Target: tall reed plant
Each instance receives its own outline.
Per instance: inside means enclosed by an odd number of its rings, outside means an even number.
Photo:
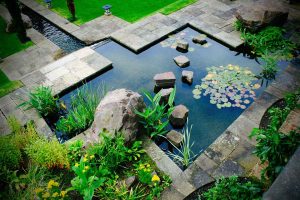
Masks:
[[[32,108],[34,108],[43,116],[47,116],[51,117],[53,116],[57,116],[59,111],[59,108],[57,104],[57,98],[53,96],[51,88],[46,86],[40,86],[29,92],[29,100],[24,102],[19,105],[19,107],[25,107],[26,111]]]
[[[96,90],[89,85],[85,85],[81,88],[77,90],[77,94],[71,97],[71,108],[68,112],[67,115],[59,119],[59,120],[56,124],[56,130],[61,132],[70,136],[81,132],[87,129],[91,125],[94,120],[94,114],[97,107],[100,101],[106,93],[106,88],[104,84],[101,84]]]
[[[183,140],[181,144],[180,143],[180,148],[177,147],[170,142],[175,149],[176,149],[178,153],[176,154],[172,152],[170,152],[169,150],[168,155],[174,159],[174,161],[179,163],[184,167],[188,167],[188,166],[193,160],[197,155],[195,155],[191,149],[194,144],[194,142],[191,143],[190,136],[191,138],[192,124],[190,128],[188,126],[188,120],[187,123],[185,127],[182,131],[183,136]]]

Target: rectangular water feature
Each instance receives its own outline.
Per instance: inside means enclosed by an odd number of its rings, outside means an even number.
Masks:
[[[197,154],[204,150],[252,103],[254,98],[260,95],[266,87],[266,84],[260,84],[262,80],[256,80],[247,84],[251,85],[251,90],[240,89],[245,91],[241,93],[235,91],[231,88],[240,87],[234,83],[227,82],[230,88],[216,95],[214,91],[208,90],[206,88],[216,89],[220,88],[213,88],[213,84],[209,85],[209,76],[206,68],[214,66],[219,68],[223,66],[221,71],[210,68],[210,74],[216,74],[225,72],[224,79],[231,78],[226,75],[228,71],[233,71],[235,75],[243,73],[243,81],[247,81],[247,74],[253,74],[258,75],[261,71],[260,64],[253,59],[250,59],[235,51],[233,51],[219,43],[209,38],[205,38],[208,42],[204,45],[196,44],[192,42],[192,38],[200,33],[190,28],[186,28],[176,34],[140,53],[136,54],[115,42],[109,42],[102,45],[95,46],[96,51],[113,62],[113,69],[110,70],[88,82],[92,87],[96,87],[103,82],[106,84],[109,90],[124,88],[142,93],[140,89],[146,89],[154,94],[153,90],[155,85],[153,78],[155,74],[171,71],[175,74],[177,92],[176,94],[175,105],[184,104],[189,110],[189,125],[193,125],[191,136],[191,141],[195,142],[192,148],[193,152]],[[180,55],[184,55],[190,59],[190,66],[183,68],[178,67],[173,60],[173,58]],[[183,70],[189,70],[194,72],[194,80],[191,86],[182,82],[181,75]],[[185,53],[180,52],[175,49],[177,40],[183,39],[189,42],[189,51]],[[71,96],[77,93],[75,91],[71,91],[60,98],[68,105],[70,104]],[[201,87],[202,94],[200,99],[195,98],[193,92],[195,88]],[[225,106],[221,108],[214,101],[218,101],[218,95]],[[283,68],[286,64],[281,62],[279,67]],[[201,81],[205,76],[207,80],[201,83]],[[208,91],[208,95],[204,96],[205,91]],[[232,93],[228,96],[221,96],[227,94]],[[202,85],[207,83],[207,87]],[[168,128],[173,129],[170,125]],[[230,101],[230,96],[233,96]],[[241,100],[236,102],[235,100]]]

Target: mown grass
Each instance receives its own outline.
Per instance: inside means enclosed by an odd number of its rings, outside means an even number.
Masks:
[[[0,70],[0,98],[11,92],[16,89],[21,87],[22,86],[24,85],[19,81],[10,81],[6,75],[4,74],[2,70]]]
[[[160,12],[161,13],[165,15],[168,15],[181,9],[182,8],[192,4],[198,1],[199,0],[178,0],[174,2],[175,3],[170,4],[167,6],[161,9]]]
[[[125,0],[127,1],[119,0],[90,0],[86,1],[82,0],[77,0],[79,1],[75,1],[76,18],[75,24],[80,25],[92,20],[98,17],[103,15],[104,11],[102,7],[107,4],[113,5],[111,10],[114,15],[131,23],[154,13],[161,9],[166,7],[166,11],[162,10],[163,14],[167,14],[175,11],[198,0],[134,0]],[[65,0],[52,0],[52,10],[57,13],[68,19],[72,18],[67,7]],[[36,0],[41,3],[45,1],[42,0]]]
[[[18,38],[16,33],[6,33],[5,28],[6,30],[6,22],[0,16],[0,58],[4,58],[15,53],[27,48],[32,45],[33,45],[33,42],[30,41],[24,44],[20,42]]]

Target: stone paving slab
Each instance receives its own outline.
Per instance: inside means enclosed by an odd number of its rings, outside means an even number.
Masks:
[[[51,86],[54,94],[58,94],[63,91],[72,86],[83,81],[94,74],[111,67],[112,63],[111,61],[96,52],[89,47],[86,47],[82,49],[68,55],[52,63],[47,65],[40,69],[28,75],[22,79],[23,83],[29,88],[35,87],[36,85],[40,85]],[[29,78],[35,76],[40,77],[35,79]]]
[[[119,42],[136,52],[138,52],[150,45],[156,41],[169,34],[175,30],[183,26],[184,24],[175,19],[169,17],[158,13],[152,16],[148,17],[141,21],[137,22],[111,34],[111,37],[115,40]]]
[[[86,43],[87,44],[91,44],[105,39],[109,37],[111,33],[112,33],[131,24],[115,16],[102,16],[88,22],[80,26],[78,26],[45,7],[34,0],[20,0],[23,4],[32,9],[39,14],[56,25],[63,30],[67,32],[76,38]],[[103,12],[100,9],[99,12]]]
[[[35,45],[34,45],[23,51],[14,54],[3,59],[3,61],[0,65],[0,69],[7,75],[9,79],[14,80],[18,80],[30,73],[41,68],[42,67],[54,61],[55,61],[55,56],[61,49],[34,29],[28,29],[27,33]]]

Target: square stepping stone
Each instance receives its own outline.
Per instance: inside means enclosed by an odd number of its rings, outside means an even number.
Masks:
[[[174,87],[176,79],[176,78],[173,72],[167,72],[163,73],[157,74],[154,76],[154,80],[155,82],[157,87],[162,88],[167,88]]]
[[[183,70],[182,73],[182,81],[188,83],[188,84],[192,84],[193,80],[193,71]]]
[[[183,68],[184,67],[188,67],[190,64],[190,60],[185,56],[181,55],[174,58],[175,63],[178,65],[178,66]]]

